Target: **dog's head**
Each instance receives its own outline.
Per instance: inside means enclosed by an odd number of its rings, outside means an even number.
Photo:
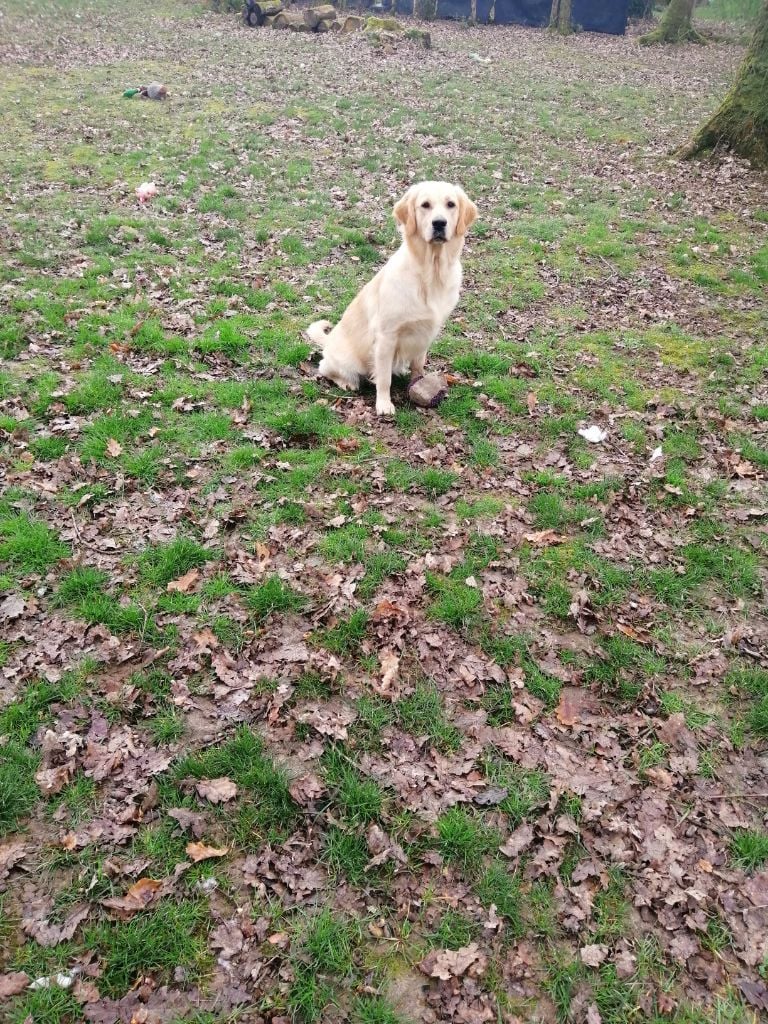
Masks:
[[[417,236],[427,243],[438,245],[445,243],[458,236],[463,236],[478,217],[477,208],[460,186],[444,182],[427,181],[412,185],[405,194],[394,206],[394,216],[403,229],[404,236]]]

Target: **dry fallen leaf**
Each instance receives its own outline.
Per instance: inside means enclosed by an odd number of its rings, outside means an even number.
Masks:
[[[226,777],[223,777],[211,780],[201,780],[196,783],[196,790],[200,796],[212,803],[222,803],[230,801],[236,797],[238,790],[236,784]]]
[[[372,823],[366,837],[368,848],[373,857],[366,867],[366,871],[386,861],[390,860],[405,866],[408,862],[407,856],[401,846],[384,832],[378,825]]]
[[[608,956],[609,948],[607,945],[599,944],[585,945],[580,950],[580,958],[585,965],[596,968],[602,964]]]
[[[72,994],[76,1001],[82,1004],[89,1004],[98,1002],[101,998],[100,993],[95,983],[81,978],[77,978],[72,989]]]
[[[331,737],[338,740],[346,740],[348,736],[347,727],[357,718],[357,711],[340,700],[332,700],[322,705],[315,703],[310,704],[297,713],[297,721],[313,726],[322,735]]]
[[[759,1009],[768,1011],[768,986],[762,981],[753,982],[746,978],[742,978],[737,981],[737,985],[742,994],[749,1003]]]
[[[196,842],[189,842],[186,847],[186,853],[194,863],[207,859],[222,857],[226,855],[229,849],[225,848],[218,848],[206,845],[207,844]]]
[[[505,800],[509,794],[509,789],[505,787],[492,786],[480,791],[473,796],[473,802],[478,805],[483,806],[493,806],[498,804]]]
[[[524,535],[525,540],[537,546],[545,546],[551,544],[561,544],[568,540],[568,537],[559,533],[553,529],[542,529],[544,530],[529,532]]]
[[[639,643],[646,644],[652,644],[652,638],[646,633],[637,631],[636,629],[631,626],[617,621],[616,626],[617,630],[629,638]]]
[[[336,443],[336,450],[342,453],[350,453],[358,450],[360,446],[360,441],[355,437],[349,436],[351,437],[341,437]]]
[[[120,456],[123,452],[123,448],[117,440],[111,438],[107,440],[106,451],[109,456],[116,458]]]
[[[168,816],[174,818],[183,830],[189,830],[196,838],[200,839],[206,830],[207,824],[205,816],[197,812],[190,811],[183,808],[172,808],[167,811]]]
[[[384,621],[388,619],[395,619],[404,623],[408,621],[410,617],[408,610],[385,598],[376,604],[372,617],[373,622]]]
[[[556,717],[561,724],[570,727],[578,723],[582,713],[587,707],[589,696],[587,692],[578,687],[566,686],[562,688],[558,705],[555,711]]]
[[[24,972],[11,972],[6,974],[0,975],[0,999],[8,998],[18,994],[24,990],[29,985],[30,977]]]
[[[141,878],[129,888],[123,897],[111,897],[101,901],[102,905],[113,911],[120,919],[126,919],[145,909],[153,902],[163,885],[162,881],[144,877]]]
[[[418,964],[421,971],[431,977],[445,980],[462,975],[473,965],[484,960],[477,943],[472,943],[467,946],[456,950],[433,950]]]
[[[192,638],[198,650],[202,653],[218,648],[220,644],[214,633],[207,627],[205,627],[193,634]]]
[[[92,908],[91,904],[78,903],[69,912],[61,923],[52,923],[47,916],[53,912],[53,901],[45,898],[25,908],[24,915],[22,919],[22,928],[25,934],[47,948],[55,946],[62,942],[71,940],[82,922],[89,914]]]
[[[393,699],[398,695],[394,692],[397,688],[396,683],[399,673],[400,659],[392,650],[386,649],[379,653],[381,673],[381,680],[380,684],[376,689],[380,695],[388,695]]]
[[[28,847],[24,842],[14,839],[7,843],[0,845],[0,892],[4,891],[5,885],[3,884],[11,870],[16,864],[23,860],[28,851]]]
[[[511,858],[515,857],[530,846],[534,837],[534,831],[530,824],[525,823],[517,828],[509,837],[504,844],[499,847],[499,851],[506,856]]]
[[[0,620],[12,620],[21,616],[26,606],[26,602],[23,596],[19,594],[11,594],[4,599],[0,604]]]
[[[307,806],[316,800],[328,790],[325,785],[316,774],[310,773],[292,780],[289,786],[289,791],[291,796],[296,802],[302,806]]]
[[[188,593],[194,586],[200,578],[200,571],[195,567],[179,578],[168,583],[166,588],[168,592],[176,592],[184,594]]]
[[[59,793],[69,781],[74,771],[74,767],[72,761],[66,764],[51,768],[43,768],[38,770],[35,775],[35,779],[42,793],[47,796],[53,795]]]

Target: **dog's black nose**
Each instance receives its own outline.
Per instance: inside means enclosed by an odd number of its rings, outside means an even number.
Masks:
[[[432,221],[433,230],[443,232],[447,224],[447,219],[437,218]]]

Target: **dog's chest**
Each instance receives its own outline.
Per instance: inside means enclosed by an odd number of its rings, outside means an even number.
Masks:
[[[423,311],[424,319],[430,319],[436,321],[441,325],[448,317],[456,305],[459,298],[461,278],[460,271],[450,276],[452,279],[439,285],[426,288],[422,294]]]

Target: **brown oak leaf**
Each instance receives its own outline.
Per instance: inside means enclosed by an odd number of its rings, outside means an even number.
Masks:
[[[205,815],[182,808],[172,808],[167,811],[167,815],[175,819],[183,830],[189,830],[195,838],[200,839],[205,832],[207,825]]]
[[[163,881],[143,877],[131,886],[123,897],[111,897],[101,901],[102,905],[115,912],[116,916],[126,919],[147,908],[156,898],[163,885]]]
[[[456,950],[434,950],[425,957],[419,965],[420,970],[428,976],[444,980],[449,980],[454,977],[458,977],[467,972],[473,965],[477,965],[474,973],[482,973],[485,958],[480,951],[477,943],[471,943],[467,946]]]
[[[184,594],[188,593],[195,585],[200,577],[200,570],[193,568],[177,579],[173,580],[168,583],[166,588],[168,592],[176,592]]]
[[[296,802],[302,806],[306,806],[314,801],[324,794],[327,790],[325,785],[315,773],[309,773],[295,779],[290,783],[289,788],[290,795]]]
[[[583,964],[592,967],[597,967],[604,962],[608,955],[609,947],[603,944],[593,944],[584,946],[580,950],[580,957]]]
[[[210,780],[201,780],[197,782],[196,787],[197,793],[203,798],[212,803],[222,803],[227,802],[233,799],[237,796],[238,790],[236,785],[228,776]]]
[[[186,853],[194,863],[207,859],[222,857],[226,855],[229,849],[225,848],[218,848],[207,845],[203,843],[191,842],[186,845]]]
[[[0,975],[0,999],[8,998],[18,994],[24,990],[28,985],[30,980],[29,976],[24,972],[12,972]]]

